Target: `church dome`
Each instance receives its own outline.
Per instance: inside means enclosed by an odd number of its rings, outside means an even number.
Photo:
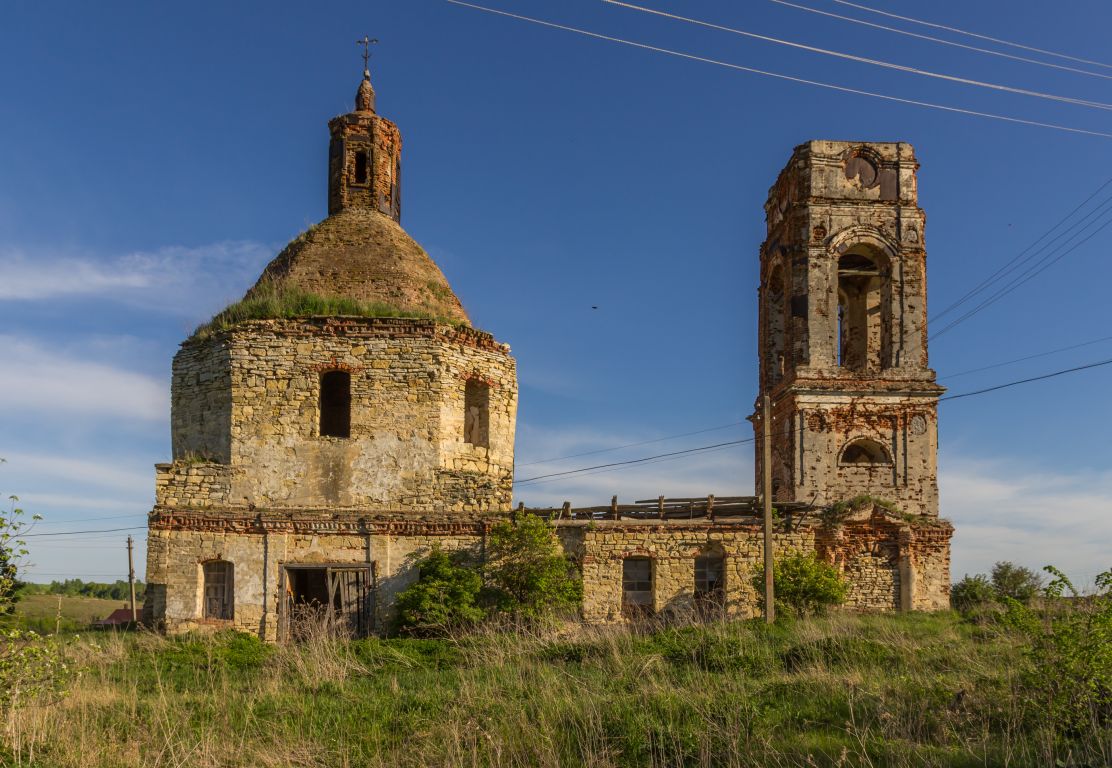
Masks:
[[[264,291],[281,293],[302,292],[330,299],[347,299],[370,305],[383,305],[384,310],[470,324],[467,314],[439,268],[419,244],[391,217],[372,209],[352,207],[337,212],[293,240],[265,269],[259,280],[245,298],[250,299]]]

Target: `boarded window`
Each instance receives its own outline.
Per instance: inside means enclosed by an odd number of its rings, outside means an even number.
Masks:
[[[480,447],[489,447],[489,388],[486,384],[476,381],[467,381],[465,392],[464,442]]]
[[[705,609],[722,607],[724,597],[724,559],[721,554],[709,553],[695,557],[694,580],[694,595],[697,607]]]
[[[345,371],[330,371],[322,374],[320,388],[320,436],[345,438],[350,437],[351,395],[350,388],[350,374]]]
[[[358,184],[363,184],[367,183],[368,171],[368,160],[367,151],[360,150],[355,153],[355,176],[354,181]]]
[[[625,615],[632,618],[642,617],[651,614],[653,608],[652,559],[645,557],[631,557],[623,560],[623,578],[622,583],[623,595],[622,608]]]
[[[204,563],[202,567],[203,573],[203,617],[207,619],[230,620],[234,618],[234,598],[233,565],[229,561],[218,560]]]
[[[864,466],[883,465],[890,465],[892,462],[887,450],[880,443],[863,437],[848,444],[843,451],[840,463],[846,465]]]

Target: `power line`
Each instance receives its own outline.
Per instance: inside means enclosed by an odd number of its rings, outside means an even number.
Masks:
[[[526,16],[458,0],[443,0],[447,3],[550,28],[574,33],[597,39],[735,70],[856,95],[866,96],[882,100],[1012,123],[1104,138],[1112,138],[1112,133],[1092,130],[984,112],[883,94],[754,68],[607,35],[553,22]]]
[[[1023,259],[1025,255],[1084,207],[1101,192],[1112,183],[1112,176],[1090,195],[1012,259],[956,301],[934,315],[930,321],[936,321],[979,293],[1003,275],[1012,270],[1013,265],[1018,266],[1031,258]],[[1079,222],[1066,228],[1066,232],[1074,228]]]
[[[545,463],[552,463],[572,458],[576,458],[584,456],[616,451],[621,449],[649,444],[730,428],[736,426],[745,425],[745,420],[724,425],[647,440],[612,447],[593,450],[575,454],[517,464],[518,467],[522,467]]]
[[[679,455],[677,456],[663,456],[647,457],[637,466],[649,466],[661,463],[683,460],[694,456]],[[617,471],[629,468],[625,466],[612,466],[604,468],[587,468],[577,471],[577,476],[589,476]],[[545,479],[528,482],[515,482],[514,487],[516,488],[524,484],[532,487],[562,480],[562,477],[553,477]],[[735,446],[727,444],[722,446],[710,446],[703,448],[698,457],[726,450]],[[753,442],[752,438],[741,443]]]
[[[903,72],[977,87],[1100,109],[1112,109],[1112,104],[1036,91],[935,72],[918,68],[818,47],[773,37],[629,3],[622,0],[601,0],[608,4],[728,33],[806,51]]]
[[[1052,56],[1063,59],[1112,69],[1112,65],[1056,52],[968,31],[958,28],[930,22],[910,17],[887,12],[845,0],[832,0],[838,4],[892,18],[959,34],[1020,49]]]
[[[1106,228],[1112,223],[1112,215],[1098,227],[1083,239],[1048,261],[1044,258],[1042,262],[1037,263],[984,301],[940,330],[930,336],[932,340],[945,333],[987,308],[1035,277],[1086,243]],[[1084,230],[1084,228],[1073,235],[1066,243],[1071,241]],[[1063,246],[1059,246],[1047,256],[1052,255]]]
[[[1039,376],[1022,379],[982,389],[955,395],[951,395],[940,398],[939,402],[974,396],[983,394],[1023,384],[1052,378],[1070,373],[1112,364],[1112,358],[1105,360],[1057,371]]]
[[[939,381],[948,381],[963,376],[1026,361],[1080,348],[1107,341],[1112,341],[1112,336],[1107,336],[1076,344],[997,363],[947,375]]]
[[[117,519],[128,519],[146,515],[147,513],[141,512],[125,515],[107,516],[103,517],[85,518],[66,520],[43,520],[35,523],[36,526],[49,525],[56,525],[67,524],[77,522],[81,523]]]
[[[783,0],[770,0],[770,2],[800,10],[910,37],[967,50],[1036,65],[1104,79],[1112,79],[1112,75],[1103,74],[1073,67],[1039,60],[970,45],[871,22]]]
[[[731,441],[700,447],[688,449],[635,459],[592,466],[578,469],[546,474],[524,479],[517,482],[518,484],[532,482],[542,479],[580,473],[592,470],[643,463],[655,459],[676,456],[705,451],[716,448],[753,442],[754,437],[740,440]]]
[[[641,458],[575,469],[528,478],[514,483],[517,486],[545,479],[562,477],[575,474],[588,473],[594,470],[609,470],[647,462],[658,459],[674,457],[747,443],[755,442],[755,437],[733,441]],[[1052,378],[1070,373],[1112,364],[1112,358],[1105,360],[1065,369],[1034,377],[1026,378],[997,385],[990,387],[940,398],[938,402],[953,400],[980,395],[1023,384]]]
[[[51,532],[39,533],[31,533],[18,536],[20,539],[33,537],[54,536],[63,536],[83,534],[108,533],[146,529],[146,525],[142,526],[136,526],[119,528],[78,531]]]

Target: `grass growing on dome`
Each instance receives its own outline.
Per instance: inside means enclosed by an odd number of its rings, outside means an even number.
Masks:
[[[349,298],[324,296],[293,288],[285,288],[268,285],[250,293],[247,297],[229,306],[194,331],[192,339],[205,339],[221,331],[227,330],[244,321],[264,319],[286,319],[315,316],[349,316],[375,318],[400,318],[423,319],[457,326],[466,324],[454,319],[440,316],[431,311],[407,310],[382,302],[364,302]]]

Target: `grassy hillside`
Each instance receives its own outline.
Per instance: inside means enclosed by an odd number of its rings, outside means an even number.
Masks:
[[[66,653],[83,671],[67,697],[51,708],[20,711],[13,722],[34,765],[68,766],[971,766],[1107,765],[1112,757],[1112,733],[1105,723],[1067,735],[1047,727],[1020,681],[1027,664],[1019,638],[1005,629],[977,627],[948,614],[873,616],[842,615],[768,627],[748,621],[642,633],[574,627],[544,636],[494,633],[448,640],[315,640],[296,647],[268,647],[245,635],[170,639],[149,635],[107,635],[73,642]]]
[[[23,595],[16,605],[16,614],[35,622],[41,622],[53,631],[53,621],[59,614],[67,625],[85,626],[98,619],[106,618],[115,609],[128,607],[127,601],[113,600],[103,600],[93,597],[74,597],[54,595]]]

